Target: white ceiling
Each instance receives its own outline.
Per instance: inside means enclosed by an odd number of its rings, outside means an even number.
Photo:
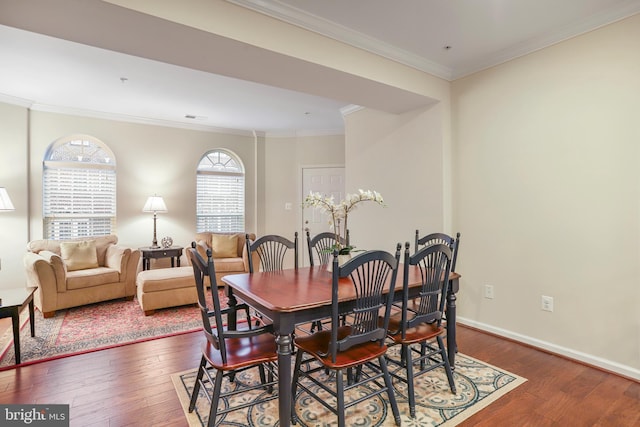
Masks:
[[[226,77],[206,71],[168,63],[98,47],[84,35],[64,36],[67,40],[44,35],[57,33],[47,29],[50,22],[38,21],[10,0],[0,0],[0,40],[0,101],[29,105],[34,109],[207,129],[232,129],[242,132],[255,131],[273,135],[334,133],[343,131],[342,109],[357,100],[364,106],[367,96],[336,100],[340,95],[323,92],[320,84],[304,93],[239,79],[245,75],[226,70]],[[381,55],[449,80],[489,67],[640,12],[640,0],[423,0],[278,0],[228,0],[233,3],[244,6]],[[38,10],[43,18],[47,17],[46,7],[74,10],[78,4],[65,0],[39,0]],[[105,3],[94,0],[84,0],[83,7],[106,8]],[[70,35],[74,28],[67,27],[63,30]],[[320,92],[333,98],[319,97]]]

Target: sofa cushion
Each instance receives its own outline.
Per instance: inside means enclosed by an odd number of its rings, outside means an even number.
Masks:
[[[212,235],[227,236],[236,236],[237,248],[237,253],[233,256],[242,257],[246,246],[245,237],[247,233],[243,232],[200,232],[196,234],[194,241],[198,242],[203,241],[207,247],[212,248]],[[249,237],[251,240],[255,240],[256,236],[254,233],[249,233]]]
[[[69,271],[66,278],[67,290],[82,289],[106,284],[119,282],[120,275],[116,270],[104,267],[100,267],[92,269],[86,269],[73,271]]]
[[[244,272],[244,263],[242,258],[238,257],[231,258],[220,258],[215,260],[215,267],[216,273],[231,272],[236,273],[240,272]]]
[[[84,241],[64,242],[60,242],[60,248],[61,256],[66,266],[68,271],[72,271],[79,270],[96,268],[99,266],[97,257],[96,244],[94,240],[88,240]]]
[[[229,235],[219,234],[211,234],[211,240],[212,258],[224,258],[237,257],[237,238],[238,238],[236,234]]]

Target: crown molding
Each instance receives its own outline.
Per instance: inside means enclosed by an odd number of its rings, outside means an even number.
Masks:
[[[425,58],[382,41],[296,8],[274,0],[270,1],[262,0],[226,0],[229,2],[245,8],[253,10],[263,14],[302,28],[367,51],[394,61],[431,74],[447,80],[451,80],[452,70],[440,64],[430,61]]]
[[[66,107],[35,103],[31,106],[31,110],[93,118],[118,121],[141,124],[151,125],[200,131],[216,133],[232,134],[246,136],[253,136],[252,130],[247,130],[224,128],[200,124],[185,123],[176,121],[134,116],[118,113],[111,113]]]
[[[566,27],[555,33],[527,40],[511,47],[497,52],[493,55],[487,56],[482,60],[467,64],[458,68],[452,73],[451,80],[455,80],[523,56],[581,35],[640,13],[640,3],[636,2],[630,2],[617,8],[598,14],[593,15],[589,19],[578,22],[571,26]]]
[[[357,105],[352,104],[343,107],[339,110],[343,117],[361,110],[365,108],[364,107]]]
[[[344,129],[328,129],[326,130],[304,130],[282,131],[270,131],[264,132],[264,136],[268,138],[289,138],[306,137],[329,136],[344,136]]]
[[[13,96],[1,93],[0,94],[0,103],[3,103],[12,105],[16,105],[22,107],[29,108],[33,105],[33,101],[31,100],[26,99]]]
[[[594,15],[588,19],[577,23],[551,35],[532,39],[472,62],[459,66],[454,69],[438,64],[420,56],[393,46],[389,44],[348,28],[275,0],[225,0],[231,3],[247,8],[353,46],[373,53],[444,79],[451,81],[514,59],[631,16],[640,13],[640,4],[636,1],[629,1],[616,8]]]
[[[148,125],[159,126],[216,133],[228,134],[253,137],[257,136],[268,137],[292,137],[344,135],[344,129],[273,131],[244,130],[240,129],[226,128],[193,123],[186,123],[175,121],[133,116],[119,113],[111,113],[45,104],[37,103],[31,100],[15,97],[0,93],[0,103],[19,106],[35,111],[109,120]]]

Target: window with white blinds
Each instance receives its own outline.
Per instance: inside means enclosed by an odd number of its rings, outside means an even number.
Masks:
[[[239,159],[232,153],[225,150],[213,150],[202,157],[197,170],[197,193],[196,226],[197,232],[211,231],[224,232],[237,232],[244,231],[245,210],[244,195],[245,184],[244,169]]]
[[[45,154],[43,176],[43,204],[44,238],[59,240],[80,237],[106,235],[115,233],[116,219],[116,170],[114,156],[106,145],[93,137],[82,135],[78,135],[60,139],[52,144]]]

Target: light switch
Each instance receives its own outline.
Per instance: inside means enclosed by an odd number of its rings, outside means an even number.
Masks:
[[[292,203],[288,202],[286,203],[285,204],[285,210],[292,210]]]

